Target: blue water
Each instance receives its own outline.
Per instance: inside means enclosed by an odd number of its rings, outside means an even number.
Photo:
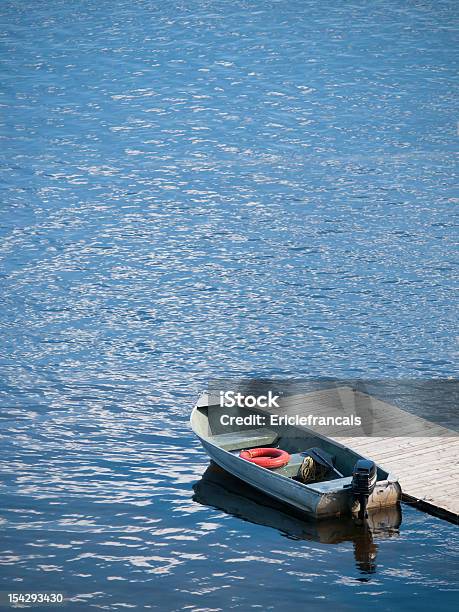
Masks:
[[[376,571],[363,581],[348,541],[337,545],[288,538],[273,527],[256,524],[193,500],[193,488],[209,463],[186,424],[191,405],[211,376],[457,377],[455,278],[457,171],[452,153],[457,145],[457,4],[451,0],[414,2],[246,1],[39,1],[2,2],[0,127],[1,199],[0,235],[1,417],[0,591],[62,590],[69,599],[67,609],[122,609],[125,605],[162,610],[293,609],[453,610],[457,601],[457,527],[405,507],[398,537],[380,540]]]

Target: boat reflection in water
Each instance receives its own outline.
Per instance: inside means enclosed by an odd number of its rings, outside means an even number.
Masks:
[[[292,508],[260,492],[212,463],[193,488],[194,494],[193,500],[201,504],[214,507],[234,516],[253,523],[275,528],[291,539],[316,541],[327,544],[335,544],[348,541],[353,542],[356,566],[362,573],[371,574],[376,570],[376,558],[378,547],[375,540],[397,537],[402,518],[399,505],[369,512],[368,520],[363,522],[354,517],[314,521]]]

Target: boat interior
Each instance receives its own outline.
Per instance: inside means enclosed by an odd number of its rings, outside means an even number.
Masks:
[[[268,413],[254,409],[236,407],[232,408],[222,407],[218,405],[196,407],[192,424],[197,434],[223,449],[237,455],[243,450],[260,447],[269,447],[282,449],[290,454],[290,461],[286,466],[271,470],[288,478],[297,478],[300,468],[308,451],[316,449],[325,460],[331,462],[334,470],[330,468],[321,481],[335,481],[340,478],[351,481],[354,464],[362,457],[348,448],[341,445],[328,438],[315,433],[309,429],[293,425],[265,426],[260,427],[249,425],[223,425],[220,418],[224,415],[235,416],[262,415],[269,423]],[[377,481],[385,480],[389,476],[387,472],[377,467]]]

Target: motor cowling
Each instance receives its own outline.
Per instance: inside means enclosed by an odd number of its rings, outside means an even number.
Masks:
[[[367,516],[366,509],[368,498],[374,490],[377,480],[377,469],[375,464],[373,461],[366,459],[359,459],[356,463],[353,469],[351,489],[354,495],[360,504],[359,517],[364,518]]]

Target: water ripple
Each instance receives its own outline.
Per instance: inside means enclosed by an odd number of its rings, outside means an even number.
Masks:
[[[282,516],[280,526],[243,521],[232,497],[226,509],[193,500],[192,488],[206,470],[207,460],[186,425],[190,405],[211,376],[238,375],[449,377],[457,373],[456,312],[453,302],[456,236],[453,147],[458,109],[452,92],[455,4],[447,0],[418,4],[355,2],[345,8],[332,2],[231,2],[106,2],[68,3],[60,0],[50,5],[29,2],[2,5],[3,83],[0,160],[3,213],[0,224],[1,368],[0,400],[2,573],[3,588],[64,590],[74,608],[244,609],[258,605],[272,609],[336,606],[351,611],[358,603],[386,610],[396,594],[398,605],[410,609],[414,594],[445,610],[454,600],[454,528],[406,508],[398,538],[374,537],[378,549],[377,572],[369,577],[354,564],[355,537],[332,544],[304,535],[300,525]]]

